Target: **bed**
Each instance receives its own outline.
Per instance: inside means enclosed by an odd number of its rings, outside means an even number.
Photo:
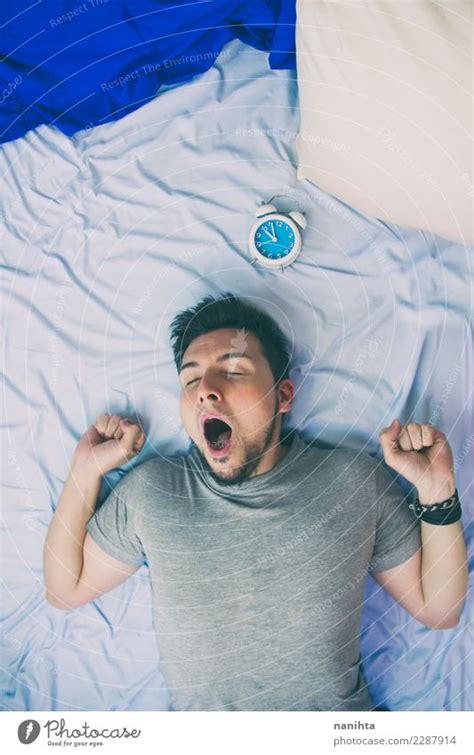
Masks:
[[[137,464],[155,455],[185,453],[189,443],[179,421],[178,386],[166,330],[175,312],[207,294],[228,290],[253,296],[275,313],[294,344],[293,376],[298,396],[289,423],[325,447],[346,446],[382,458],[377,433],[394,418],[433,423],[446,433],[454,452],[457,484],[463,505],[465,534],[472,552],[473,461],[471,248],[368,217],[296,176],[295,138],[299,125],[297,77],[294,70],[270,70],[266,53],[235,39],[226,43],[217,59],[203,75],[167,89],[120,120],[66,135],[52,125],[43,125],[0,147],[0,167],[4,183],[2,202],[3,405],[2,518],[1,703],[3,710],[168,710],[169,704],[151,621],[151,598],[146,565],[118,589],[68,614],[47,604],[43,591],[41,556],[46,532],[63,485],[74,446],[89,423],[104,411],[141,417],[148,439]],[[368,577],[362,627],[362,663],[376,704],[392,710],[472,710],[472,641],[471,604],[468,600],[459,626],[436,633],[415,621]],[[252,265],[247,240],[257,206],[275,194],[303,208],[308,222],[300,260],[282,273]],[[104,480],[102,499],[127,470],[125,466]]]

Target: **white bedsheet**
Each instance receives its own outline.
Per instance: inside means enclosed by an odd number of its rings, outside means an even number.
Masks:
[[[436,246],[419,232],[401,230],[367,218],[325,194],[308,181],[297,182],[294,139],[298,126],[297,87],[294,72],[269,70],[266,55],[233,40],[206,75],[168,91],[120,121],[83,132],[70,139],[52,127],[44,127],[0,148],[2,181],[1,234],[4,403],[2,473],[3,494],[1,631],[3,708],[10,710],[164,710],[168,703],[152,627],[150,591],[146,567],[110,594],[69,614],[53,609],[43,597],[41,554],[47,528],[67,474],[69,460],[80,435],[101,412],[136,413],[145,424],[149,440],[138,461],[187,449],[187,438],[179,423],[177,378],[166,332],[173,314],[207,294],[229,290],[251,296],[278,318],[294,343],[294,370],[298,399],[290,423],[323,445],[359,448],[381,457],[377,433],[394,418],[434,423],[447,434],[453,449],[468,538],[471,545],[473,443],[472,402],[472,250],[437,238]],[[472,648],[467,606],[460,625],[451,631],[430,632],[368,580],[362,641],[364,667],[375,701],[392,709],[472,709],[466,656]],[[301,258],[282,274],[251,265],[246,241],[257,204],[278,193],[288,193],[304,207],[308,221]]]

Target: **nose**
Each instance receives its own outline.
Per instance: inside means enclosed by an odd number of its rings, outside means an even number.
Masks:
[[[223,397],[221,392],[217,386],[204,375],[201,379],[199,386],[198,393],[198,399],[200,404],[204,404],[206,401],[221,402]]]

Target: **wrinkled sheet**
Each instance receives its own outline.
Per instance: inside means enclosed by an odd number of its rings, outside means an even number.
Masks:
[[[68,137],[45,125],[0,149],[0,167],[3,177],[1,230],[4,405],[2,472],[3,487],[1,640],[3,708],[10,710],[165,710],[168,702],[151,621],[151,598],[147,566],[109,594],[68,614],[53,608],[44,599],[41,558],[46,531],[66,477],[73,448],[88,425],[102,412],[137,414],[143,421],[149,438],[139,460],[187,451],[188,441],[179,419],[178,384],[166,331],[174,314],[207,294],[229,290],[249,296],[279,319],[293,345],[296,403],[288,422],[325,447],[348,446],[382,457],[377,433],[394,418],[433,423],[447,434],[453,450],[467,537],[472,548],[473,468],[471,249],[414,231],[404,231],[359,214],[306,181],[297,182],[294,137],[298,127],[297,86],[294,71],[269,71],[266,54],[233,40],[203,77],[169,90],[121,120]],[[469,654],[473,646],[468,603],[458,628],[435,632],[415,621],[368,577],[362,627],[362,662],[376,703],[394,710],[471,710]],[[250,264],[247,238],[257,205],[275,194],[289,194],[291,199],[279,198],[280,209],[300,204],[309,220],[299,261],[281,273]],[[124,474],[125,468],[108,476],[102,495]]]

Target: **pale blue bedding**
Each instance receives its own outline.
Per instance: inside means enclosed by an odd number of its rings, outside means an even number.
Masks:
[[[167,691],[158,669],[147,568],[95,603],[66,614],[49,606],[43,596],[41,553],[49,522],[67,474],[69,460],[80,435],[101,412],[137,414],[143,419],[149,440],[138,461],[187,450],[187,438],[179,423],[177,378],[166,333],[173,314],[207,294],[228,290],[253,296],[273,314],[279,312],[284,329],[294,340],[294,370],[298,398],[290,422],[324,445],[358,448],[380,457],[378,432],[394,418],[433,423],[446,432],[453,450],[466,532],[472,552],[473,470],[472,249],[366,218],[296,176],[295,135],[298,129],[297,86],[294,72],[269,70],[266,54],[232,40],[210,70],[197,80],[170,89],[122,120],[68,137],[52,127],[43,126],[0,149],[0,170],[3,175],[1,221],[4,406],[2,472],[3,495],[1,624],[3,709],[11,710],[166,710]],[[394,710],[472,710],[472,628],[469,600],[458,628],[435,633],[418,623],[368,579],[362,631],[363,664],[375,702]],[[258,203],[280,193],[288,193],[304,207],[308,222],[301,259],[282,274],[250,265],[247,238]]]

